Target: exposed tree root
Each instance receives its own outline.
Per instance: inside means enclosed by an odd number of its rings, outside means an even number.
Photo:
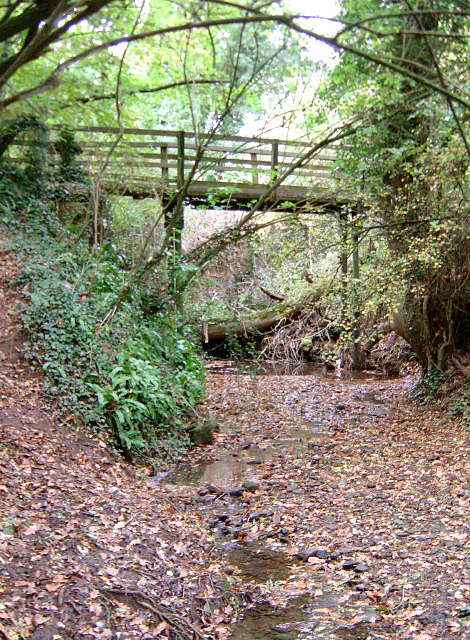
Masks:
[[[194,640],[199,637],[202,640],[206,640],[206,636],[196,627],[184,617],[172,611],[166,606],[159,604],[154,598],[139,590],[116,588],[106,588],[98,587],[97,590],[101,592],[104,596],[110,599],[119,599],[128,602],[130,598],[135,604],[135,605],[151,611],[155,614],[160,621],[167,624],[174,640]]]

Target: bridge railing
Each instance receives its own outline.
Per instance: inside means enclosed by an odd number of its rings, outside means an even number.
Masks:
[[[239,192],[243,194],[247,202],[252,197],[259,197],[263,190],[263,185],[268,185],[287,169],[311,147],[308,142],[255,137],[216,135],[205,141],[192,132],[130,128],[122,129],[98,126],[83,126],[74,128],[75,139],[83,152],[75,158],[91,177],[101,176],[102,183],[109,192],[145,197],[162,192],[168,194],[181,186],[192,171],[192,190],[199,194]],[[306,190],[310,193],[337,193],[343,190],[345,185],[336,169],[336,150],[334,146],[322,150],[292,172],[283,183],[289,194],[304,197]],[[55,136],[53,128],[50,140],[50,152],[51,169],[57,169],[61,161],[59,136]],[[11,162],[22,162],[27,141],[19,139],[7,150]]]
[[[150,129],[125,128],[121,131],[117,128],[89,126],[76,128],[76,138],[84,152],[77,159],[93,174],[99,173],[108,156],[109,149],[120,135],[119,141],[106,166],[105,182],[114,181],[118,184],[124,180],[135,185],[142,184],[171,188],[180,186],[193,168],[201,143],[204,148],[193,177],[195,181],[219,184],[246,183],[253,185],[268,184],[289,167],[304,153],[309,149],[309,143],[280,140],[276,139],[218,135],[212,137],[209,143],[199,142],[196,134],[187,132]],[[334,148],[325,150],[311,158],[308,163],[294,171],[286,180],[286,184],[294,186],[320,186],[325,189],[331,188],[338,178],[334,168],[336,157]]]

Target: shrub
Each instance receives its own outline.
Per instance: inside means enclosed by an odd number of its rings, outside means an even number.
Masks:
[[[22,323],[28,337],[27,350],[32,363],[44,370],[47,390],[62,416],[73,414],[96,430],[107,433],[114,447],[127,456],[137,456],[156,465],[164,457],[179,455],[189,441],[185,430],[185,417],[202,395],[204,370],[190,343],[178,334],[171,317],[164,313],[146,317],[140,309],[138,289],[126,300],[109,326],[103,321],[124,281],[125,273],[120,269],[118,257],[112,247],[106,247],[100,257],[92,258],[87,244],[77,245],[73,249],[48,237],[26,236],[15,238],[16,249],[21,252],[23,264],[17,278],[28,302],[21,311]]]

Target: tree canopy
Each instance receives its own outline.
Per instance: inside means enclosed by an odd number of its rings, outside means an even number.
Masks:
[[[31,2],[12,0],[3,4],[0,22],[0,107],[4,117],[22,113],[26,104],[49,122],[168,128],[193,130],[200,142],[193,166],[166,207],[167,230],[159,249],[146,253],[150,241],[144,243],[145,265],[134,273],[139,278],[160,267],[173,240],[173,227],[181,225],[181,213],[190,182],[196,175],[206,146],[217,134],[238,133],[244,127],[299,138],[305,142],[305,153],[271,177],[264,194],[236,224],[190,248],[179,260],[188,277],[180,282],[183,290],[206,263],[232,244],[244,241],[275,221],[263,218],[266,203],[281,183],[331,142],[339,143],[338,169],[346,176],[361,210],[350,236],[364,244],[366,238],[374,240],[362,267],[379,296],[366,296],[370,305],[384,305],[402,326],[404,314],[397,312],[406,296],[409,314],[414,304],[421,332],[435,336],[430,352],[414,341],[414,347],[429,367],[440,364],[446,351],[450,353],[461,313],[466,314],[464,282],[455,278],[455,269],[464,269],[461,259],[466,231],[467,170],[470,148],[466,131],[468,119],[468,46],[470,9],[460,0],[383,0],[343,0],[337,17],[296,14],[281,2],[209,0],[185,3],[156,0],[67,1]],[[325,67],[313,61],[310,49],[317,42],[330,47],[337,55],[336,63]],[[395,265],[379,276],[383,262]],[[108,158],[119,144],[120,136],[110,146]],[[402,327],[402,332],[412,344],[412,336]],[[13,130],[2,139],[7,145]]]

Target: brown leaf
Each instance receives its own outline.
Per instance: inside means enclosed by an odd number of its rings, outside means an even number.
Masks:
[[[153,634],[155,637],[162,634],[168,627],[168,624],[164,621],[163,621],[154,629]]]

